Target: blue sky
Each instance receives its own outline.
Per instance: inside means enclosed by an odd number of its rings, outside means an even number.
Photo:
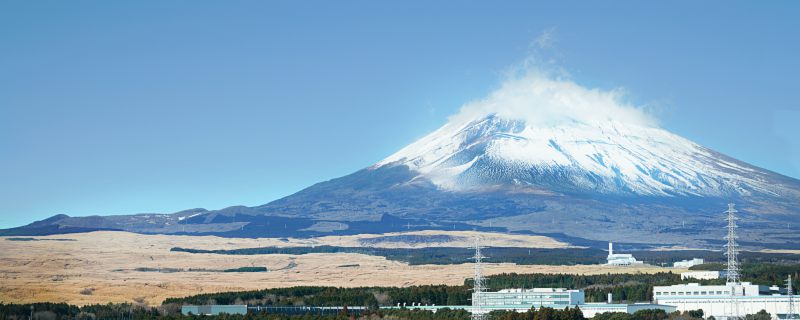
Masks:
[[[448,2],[418,1],[388,2],[208,1],[7,1],[0,3],[0,228],[20,225],[58,213],[74,215],[169,212],[198,207],[216,209],[234,205],[258,205],[288,195],[314,183],[341,176],[373,164],[440,125],[464,103],[482,97],[500,85],[504,72],[530,55],[543,34],[551,35],[546,50],[535,50],[538,57],[564,68],[581,85],[610,89],[622,87],[634,103],[651,107],[664,128],[741,160],[796,178],[800,177],[800,80],[800,19],[800,3],[787,1],[751,2],[689,1],[651,4],[637,1],[585,2]]]

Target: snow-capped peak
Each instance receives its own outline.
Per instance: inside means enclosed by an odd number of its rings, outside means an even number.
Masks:
[[[619,102],[618,91],[605,92],[597,89],[586,89],[571,82],[551,80],[537,76],[512,80],[484,100],[468,104],[444,126],[378,163],[376,167],[388,165],[405,165],[445,190],[460,190],[509,184],[562,192],[591,191],[607,194],[666,196],[675,195],[746,195],[754,192],[774,194],[774,188],[759,178],[758,169],[731,159],[658,127],[652,119],[639,109]]]

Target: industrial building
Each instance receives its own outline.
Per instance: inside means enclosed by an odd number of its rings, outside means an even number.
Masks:
[[[186,305],[181,307],[181,313],[184,315],[209,315],[232,314],[246,315],[248,309],[247,305],[198,305],[200,306],[192,305]]]
[[[643,310],[658,309],[663,310],[667,313],[671,313],[677,311],[676,307],[667,305],[648,303],[620,304],[606,303],[589,303],[579,306],[585,318],[591,318],[598,314],[607,312],[616,313],[627,313],[632,314],[638,311]]]
[[[608,250],[607,263],[609,265],[621,266],[625,266],[635,264],[642,264],[642,261],[638,261],[630,254],[615,254],[613,251],[613,243],[609,242]]]
[[[535,288],[531,289],[506,289],[494,292],[482,292],[478,294],[473,293],[472,297],[473,301],[477,301],[478,307],[483,309],[498,310],[517,310],[526,311],[533,307],[540,307],[545,306],[557,308],[580,305],[585,303],[585,296],[583,290],[569,290],[561,288]]]
[[[735,286],[727,285],[701,285],[697,283],[682,284],[667,286],[655,286],[653,290],[654,299],[677,296],[729,296],[733,294],[740,296],[756,296],[764,294],[771,294],[769,286],[757,285],[746,282],[742,282]]]
[[[691,271],[687,272],[681,272],[681,280],[695,279],[700,280],[709,280],[718,279],[724,277],[725,273],[722,271]]]
[[[693,266],[699,265],[704,263],[704,259],[700,258],[694,258],[690,260],[685,260],[674,262],[673,265],[674,268],[689,268]]]
[[[402,308],[435,311],[443,308],[468,310],[473,314],[486,314],[490,312],[499,310],[525,312],[533,308],[539,308],[546,307],[556,309],[579,308],[585,317],[590,318],[597,314],[607,312],[634,313],[639,310],[652,309],[661,309],[670,314],[676,310],[674,306],[645,303],[626,304],[620,303],[612,303],[611,298],[605,303],[586,303],[584,290],[572,290],[561,288],[534,288],[532,289],[505,289],[494,292],[482,292],[478,294],[473,293],[472,298],[474,304],[470,306],[430,306],[413,304],[409,306],[405,305],[387,308]]]
[[[756,313],[763,309],[772,315],[774,319],[787,319],[787,314],[792,313],[796,316],[797,304],[798,295],[781,295],[775,286],[770,291],[770,287],[755,285],[745,282],[737,284],[719,285],[714,286],[694,284],[654,287],[654,302],[676,307],[678,311],[685,311],[703,309],[705,316],[713,316],[717,319],[733,318]]]
[[[548,307],[556,309],[579,308],[585,317],[589,318],[599,313],[608,312],[634,313],[639,310],[648,309],[661,309],[668,313],[677,310],[673,306],[644,303],[628,304],[612,303],[610,295],[608,303],[586,303],[584,290],[570,290],[562,288],[534,288],[532,289],[506,289],[494,292],[473,293],[472,298],[475,303],[471,308],[471,313],[486,313],[496,310],[504,310],[524,312],[532,308]]]
[[[705,316],[712,316],[717,319],[740,319],[749,314],[755,314],[762,310],[766,311],[775,319],[800,319],[797,314],[797,300],[799,296],[793,295],[790,276],[787,282],[787,288],[783,293],[778,286],[769,287],[740,281],[737,256],[738,250],[736,231],[738,218],[733,204],[729,204],[726,218],[727,222],[726,251],[727,267],[724,273],[708,274],[715,277],[726,276],[726,285],[702,285],[694,283],[666,286],[655,286],[653,290],[654,303],[674,306],[678,311],[703,310]],[[704,275],[695,273],[691,276],[704,277]]]

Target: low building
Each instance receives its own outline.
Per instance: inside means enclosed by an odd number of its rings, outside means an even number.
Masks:
[[[234,314],[243,315],[247,314],[247,305],[202,305],[198,306],[190,305],[186,305],[181,307],[181,313],[184,315],[207,315]]]
[[[672,306],[644,303],[628,304],[612,303],[610,295],[608,303],[586,303],[584,290],[570,290],[562,288],[534,288],[532,289],[506,289],[494,292],[483,292],[478,295],[473,293],[472,298],[479,303],[476,307],[468,306],[463,307],[473,313],[487,313],[497,310],[524,312],[533,308],[547,307],[556,309],[579,308],[586,318],[593,317],[597,314],[607,312],[614,312],[633,313],[639,310],[648,309],[661,309],[668,313],[674,312],[676,308]]]
[[[700,258],[696,258],[689,260],[685,260],[674,262],[673,267],[676,268],[687,268],[687,269],[693,266],[699,265],[704,263],[704,259]]]
[[[736,286],[726,285],[701,285],[697,283],[682,284],[667,286],[655,286],[653,290],[653,296],[656,301],[662,298],[676,297],[695,296],[731,296],[732,288],[735,292],[732,294],[739,296],[757,296],[763,294],[770,294],[770,290],[768,286],[758,285],[752,284],[748,282],[743,282]]]
[[[694,283],[679,285],[654,287],[654,303],[673,306],[680,312],[701,309],[706,316],[712,316],[718,319],[725,319],[735,317],[742,317],[748,314],[755,314],[761,310],[765,310],[772,315],[773,319],[784,319],[789,311],[790,301],[794,306],[794,310],[800,309],[800,296],[781,295],[779,289],[743,282],[739,284],[715,285],[701,285]]]
[[[533,307],[549,307],[562,309],[566,307],[580,305],[585,302],[585,295],[583,290],[569,290],[562,288],[534,288],[532,289],[506,289],[494,292],[483,292],[478,295],[473,293],[472,299],[482,308],[493,310],[511,310],[526,311]]]
[[[609,242],[607,261],[607,265],[621,266],[625,266],[635,264],[642,264],[643,262],[637,260],[630,254],[615,254],[613,251],[613,243]]]
[[[709,280],[722,278],[724,276],[724,272],[718,271],[690,271],[688,272],[681,272],[681,280],[693,279],[702,280]]]
[[[668,314],[677,310],[677,307],[672,306],[648,303],[621,304],[607,303],[587,303],[582,305],[578,306],[586,318],[591,318],[598,314],[607,312],[618,313],[627,313],[632,314],[639,310],[656,309],[664,310]]]

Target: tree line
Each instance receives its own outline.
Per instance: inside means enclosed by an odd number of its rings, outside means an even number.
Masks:
[[[264,247],[214,250],[173,247],[171,251],[192,253],[238,255],[275,254],[284,254],[299,255],[313,253],[355,253],[379,256],[392,260],[405,262],[413,265],[428,264],[457,264],[470,262],[474,254],[473,249],[453,247],[399,248],[317,246],[313,247]],[[485,261],[492,263],[504,263],[554,265],[590,265],[605,261],[607,255],[606,251],[594,248],[558,248],[552,249],[542,248],[498,247],[485,248],[483,253],[488,257]],[[698,257],[710,262],[720,262],[724,258],[717,252],[701,250],[663,251],[641,251],[629,251],[639,259],[655,265],[662,264],[670,264],[676,261]],[[800,256],[786,253],[742,252],[739,259],[744,263],[800,263]]]
[[[212,293],[166,299],[157,309],[133,304],[90,305],[79,307],[62,303],[0,304],[0,319],[29,319],[32,305],[35,319],[45,320],[80,319],[150,319],[179,316],[181,305],[240,304],[271,306],[363,306],[374,312],[394,316],[391,310],[378,309],[382,306],[393,306],[403,302],[409,305],[416,303],[441,306],[470,304],[472,281],[468,279],[460,286],[434,285],[403,287],[375,287],[343,288],[310,286],[256,290],[251,291]],[[549,274],[500,274],[487,277],[486,284],[491,291],[507,288],[555,287],[585,290],[587,302],[604,302],[608,293],[613,293],[615,301],[635,302],[652,300],[652,286],[685,283],[677,273],[665,272],[652,274],[611,274],[589,275]],[[800,265],[744,264],[741,272],[743,280],[765,285],[782,284],[788,275],[793,275],[796,287],[800,287]],[[724,279],[693,281],[708,284],[724,283]],[[693,269],[719,269],[719,265],[703,265]],[[623,318],[628,316],[617,315],[612,319],[598,319],[603,320],[640,320]],[[366,313],[376,317],[375,313]],[[521,315],[508,315],[516,317]]]

